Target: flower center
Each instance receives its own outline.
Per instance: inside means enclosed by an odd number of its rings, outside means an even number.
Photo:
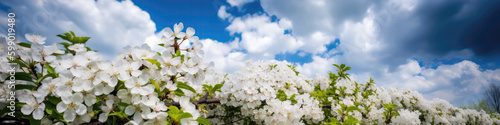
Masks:
[[[72,82],[68,80],[66,83],[66,85],[71,86],[73,85],[73,82]]]
[[[71,102],[68,106],[68,110],[70,108],[75,108],[76,106],[76,104],[72,103]]]
[[[54,90],[56,86],[53,84],[49,85],[49,87],[50,91]]]

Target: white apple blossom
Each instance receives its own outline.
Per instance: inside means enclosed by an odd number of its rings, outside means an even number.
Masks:
[[[61,96],[62,102],[58,103],[56,107],[57,107],[57,111],[60,113],[63,113],[64,111],[64,115],[63,116],[66,121],[70,122],[74,120],[77,114],[80,115],[82,115],[86,113],[87,108],[86,106],[82,104],[83,100],[83,95],[80,93],[75,93],[71,95]]]
[[[419,115],[422,114],[418,111],[413,112],[406,109],[402,109],[404,110],[399,110],[399,116],[396,117],[391,120],[392,122],[391,124],[401,125],[412,124],[420,124]]]
[[[121,66],[122,65],[119,69],[119,79],[123,80],[127,80],[132,77],[137,77],[143,73],[139,70],[141,63],[137,62],[121,62]]]
[[[130,105],[125,108],[125,114],[129,115],[129,116],[133,115],[133,119],[135,120],[132,120],[136,123],[142,123],[143,119],[144,119],[143,116],[147,116],[147,114],[143,111],[149,111],[150,113],[150,108],[142,104],[138,104],[140,105]]]
[[[144,85],[147,84],[149,82],[148,78],[145,78],[145,76],[142,76],[138,78],[135,77],[125,82],[125,86],[131,90],[129,91],[133,94],[147,95],[153,92],[154,90],[154,86],[150,84],[148,85]]]
[[[25,38],[29,41],[34,44],[45,44],[46,37],[42,35],[29,33],[27,34],[25,34]]]
[[[173,31],[169,28],[166,29],[167,33],[172,36],[179,38],[183,38],[186,34],[184,32],[180,32],[182,31],[184,27],[182,21],[181,23],[175,24],[174,25],[174,29]]]
[[[161,57],[158,58],[161,60],[159,60],[162,64],[163,69],[162,67],[161,74],[163,75],[167,74],[172,76],[177,74],[177,68],[181,63],[181,58],[179,57],[172,57],[172,56],[168,51],[164,51]]]
[[[70,46],[67,48],[76,52],[82,52],[87,51],[87,47],[86,49],[85,44],[75,44]]]
[[[43,97],[39,97],[31,96],[21,102],[27,103],[21,108],[21,112],[25,115],[28,115],[32,113],[33,113],[33,118],[37,120],[39,120],[43,118],[45,109],[45,105],[46,104],[42,103],[44,96]]]

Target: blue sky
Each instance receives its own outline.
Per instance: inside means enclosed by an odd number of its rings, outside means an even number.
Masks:
[[[125,46],[137,46],[145,43],[151,45],[158,44],[164,28],[182,22],[186,28],[193,27],[203,43],[206,55],[205,60],[215,62],[215,69],[222,72],[234,73],[243,67],[245,62],[259,60],[277,60],[291,62],[304,75],[314,79],[317,73],[325,75],[329,71],[334,71],[333,63],[344,63],[352,67],[351,76],[360,83],[366,81],[372,76],[380,87],[407,88],[421,92],[427,99],[440,98],[450,101],[453,105],[469,104],[481,97],[482,89],[490,83],[500,84],[500,16],[500,1],[489,0],[481,1],[466,0],[448,1],[390,0],[365,1],[361,0],[340,1],[314,0],[293,1],[285,0],[146,0],[141,1],[89,0],[18,0],[14,1],[0,1],[0,14],[5,15],[9,12],[15,12],[17,17],[18,34],[37,33],[47,35],[47,43],[62,42],[55,35],[71,30],[82,36],[90,36],[89,46],[102,52],[107,58],[111,58]],[[1,35],[6,33],[7,22],[0,22]],[[7,17],[2,16],[0,20]]]

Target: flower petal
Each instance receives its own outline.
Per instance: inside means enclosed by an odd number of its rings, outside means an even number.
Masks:
[[[82,115],[86,113],[87,111],[87,107],[85,105],[81,104],[77,104],[75,108],[77,110],[75,111],[78,115]]]
[[[37,120],[39,120],[43,118],[44,114],[44,109],[42,108],[38,108],[34,110],[33,114],[33,118]]]
[[[65,121],[70,122],[71,122],[75,119],[76,115],[76,113],[72,110],[74,109],[69,109],[71,110],[66,111],[63,115]]]
[[[83,97],[82,93],[76,92],[78,93],[74,93],[71,99],[73,101],[71,102],[75,102],[82,103],[83,101]]]
[[[175,33],[179,33],[183,28],[183,23],[181,22],[178,24],[174,24],[174,31]]]
[[[130,115],[134,114],[136,109],[135,106],[129,106],[131,105],[127,106],[125,110],[125,114]]]
[[[191,37],[195,34],[195,30],[191,27],[188,27],[186,30],[186,36]]]
[[[68,106],[68,105],[63,102],[61,102],[57,104],[56,108],[59,113],[61,113],[67,110]]]
[[[21,108],[21,112],[25,115],[27,115],[32,114],[30,113],[34,110],[33,107],[29,106],[31,105],[26,104]]]
[[[99,116],[99,121],[101,122],[105,122],[107,119],[107,115],[110,113],[101,113]]]

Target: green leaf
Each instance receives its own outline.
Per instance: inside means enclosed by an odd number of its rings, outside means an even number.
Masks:
[[[51,103],[56,105],[62,101],[61,99],[53,96],[48,96],[49,103],[50,101]]]
[[[118,112],[114,112],[107,115],[108,116],[116,116],[123,119],[124,118],[128,117],[128,115],[127,115],[122,111]]]
[[[29,68],[27,64],[18,59],[13,59],[15,60],[9,60],[12,62],[17,63],[22,69],[22,67],[26,67]]]
[[[71,46],[71,44],[66,42],[60,42],[59,44],[63,45],[65,48],[69,48],[67,47]]]
[[[189,118],[194,117],[189,113],[185,112],[183,113],[180,115],[179,115],[177,119],[180,120],[184,119],[185,118]]]
[[[156,64],[157,62],[157,60],[155,59],[146,59],[147,61],[153,64]]]
[[[161,63],[160,63],[155,59],[146,59],[147,61],[157,66],[158,68],[159,69],[163,69],[161,67]]]
[[[348,115],[346,120],[344,121],[344,125],[354,125],[358,123],[360,124],[364,122],[360,121],[352,116],[350,115]]]
[[[184,92],[180,89],[179,88],[175,90],[174,93],[175,95],[180,96],[185,96]]]
[[[17,44],[23,47],[30,48],[31,48],[31,44],[29,43],[21,42],[23,43],[19,43]]]
[[[187,84],[182,82],[177,82],[177,87],[180,88],[188,90],[194,93],[196,93],[196,90]]]
[[[356,110],[360,112],[362,111],[357,107],[355,106],[351,106],[347,108],[347,112],[351,112],[355,110]]]
[[[204,91],[211,93],[212,93],[213,86],[205,84],[201,85],[203,86]]]
[[[176,56],[180,56],[181,55],[181,51],[179,50],[176,51]]]
[[[49,101],[44,101],[44,103],[46,107],[45,108],[45,112],[46,110],[47,114],[51,115],[54,113],[52,112],[57,112],[56,109],[56,105],[53,104]]]
[[[47,70],[48,73],[54,73],[55,74],[56,73],[54,68],[47,64],[45,66]]]
[[[57,36],[64,40],[69,41],[73,40],[72,39],[72,35],[68,32],[65,33],[56,35]],[[70,32],[72,32],[71,30]]]
[[[165,44],[161,43],[157,45],[164,47]]]
[[[34,82],[32,78],[31,79],[31,74],[30,74],[23,72],[15,72],[15,76],[14,74],[15,80],[21,80],[25,81]],[[8,77],[4,80],[10,80],[10,77]]]
[[[150,78],[150,82],[155,86],[155,90],[157,93],[161,93],[160,86],[159,85],[155,80],[151,79]]]
[[[69,32],[72,36],[76,36],[74,32],[73,31],[69,31]]]
[[[291,95],[292,96],[288,99],[292,102],[290,103],[297,103],[297,101],[295,99],[296,94],[295,94]]]
[[[87,42],[90,38],[91,37],[77,37],[74,33],[73,31],[68,31],[70,32],[65,32],[67,33],[56,35],[59,37],[74,44],[77,43],[81,43],[83,44]]]
[[[118,105],[126,107],[130,105],[130,104],[122,102],[119,102]]]
[[[41,120],[36,120],[32,117],[30,117],[29,122],[30,120],[30,125],[40,125],[41,124]],[[30,116],[31,116],[31,115],[30,114]]]
[[[43,76],[36,81],[37,84],[44,80],[45,78],[49,77],[53,77],[53,79],[56,75],[54,73],[51,73],[47,74]]]
[[[223,85],[222,83],[218,84],[217,84],[213,87],[212,92],[216,92],[217,91],[221,92],[221,87],[222,89]]]
[[[181,61],[182,64],[185,60],[184,55],[180,55]]]
[[[276,99],[277,98],[282,101],[285,101],[287,98],[287,96],[283,90],[278,90],[278,94],[276,95]]]
[[[92,37],[76,37],[75,36],[76,40],[74,39],[75,42],[80,43],[85,43]]]
[[[197,122],[203,125],[211,125],[209,121],[206,119],[202,117],[198,117],[196,120]]]
[[[330,117],[328,120],[330,121],[328,122],[326,122],[325,125],[341,125],[341,122],[335,118],[334,117]]]
[[[166,109],[169,110],[166,112],[170,115],[175,115],[179,114],[180,111],[179,110],[176,106],[170,106]]]
[[[33,90],[36,86],[29,85],[23,84],[17,84],[19,85],[15,85],[15,90],[27,89],[28,90]]]

